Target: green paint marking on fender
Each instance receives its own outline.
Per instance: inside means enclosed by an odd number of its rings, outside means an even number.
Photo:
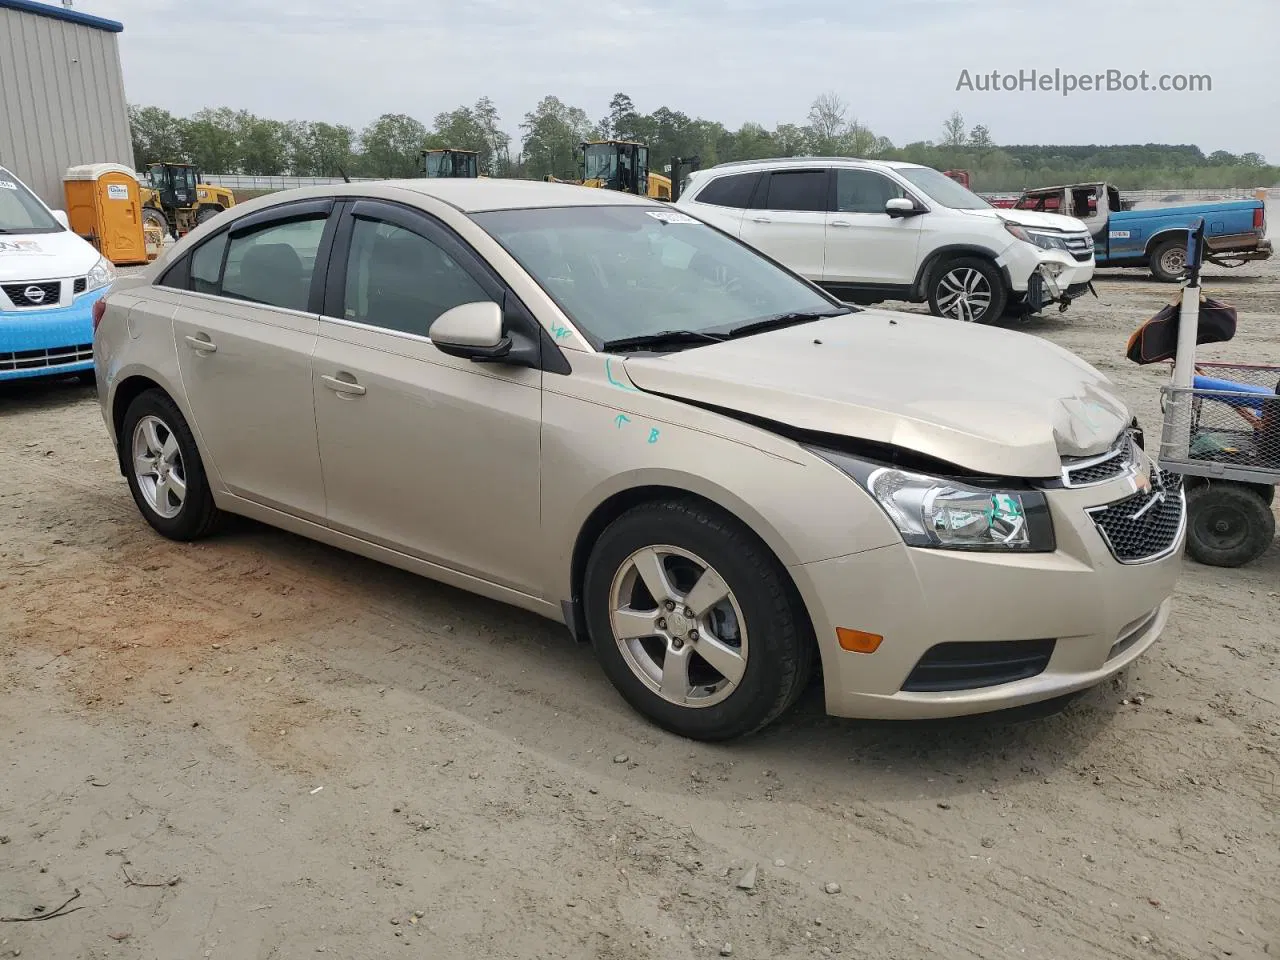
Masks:
[[[612,359],[606,359],[606,373],[608,380],[611,385],[623,390],[631,392],[639,392],[638,388],[622,382],[615,378],[611,367]]]

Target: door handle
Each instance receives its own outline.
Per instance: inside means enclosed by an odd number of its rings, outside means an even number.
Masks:
[[[200,352],[207,353],[213,353],[217,351],[217,346],[207,338],[194,336],[186,336],[186,342],[194,349]]]
[[[754,217],[753,222],[765,224],[772,222],[770,218],[764,217]]]
[[[366,388],[352,380],[322,375],[320,379],[326,387],[340,394],[351,396],[363,396],[366,392]]]
[[[853,224],[846,220],[830,220],[830,226],[844,228],[848,228],[853,226]]]

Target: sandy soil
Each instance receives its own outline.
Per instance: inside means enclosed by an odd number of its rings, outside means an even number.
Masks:
[[[94,398],[84,387],[45,384],[0,390],[0,918],[46,915],[78,892],[67,913],[38,922],[0,922],[0,957],[61,958],[388,958],[702,958],[724,954],[747,958],[1183,958],[1280,956],[1280,546],[1246,570],[1186,567],[1170,631],[1130,672],[1051,715],[905,726],[827,720],[814,690],[795,714],[752,741],[712,748],[659,734],[631,713],[561,629],[510,609],[247,522],[200,546],[169,544],[143,524],[113,463]],[[1124,337],[1174,292],[1136,272],[1100,282],[1100,299],[1026,326],[1097,363],[1122,385],[1147,424],[1156,424],[1159,373],[1123,361]],[[1240,308],[1240,335],[1214,355],[1280,363],[1280,262],[1212,275],[1208,290]],[[753,891],[736,886],[750,865],[759,865]]]

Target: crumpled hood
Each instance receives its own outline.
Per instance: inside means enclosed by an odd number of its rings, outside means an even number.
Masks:
[[[985,208],[962,211],[969,215],[993,219],[1002,219],[1026,227],[1071,232],[1089,232],[1087,227],[1080,219],[1058,214],[1026,210]]]
[[[57,233],[25,234],[0,234],[0,283],[71,278],[85,274],[96,264],[100,255],[94,247],[70,230]]]
[[[869,309],[856,313],[660,356],[631,356],[623,364],[628,377],[642,390],[746,414],[800,429],[895,445],[976,471],[1010,477],[1057,477],[1062,459],[1104,453],[1132,418],[1113,385],[1101,373],[1070,352],[1032,335],[919,315]]]

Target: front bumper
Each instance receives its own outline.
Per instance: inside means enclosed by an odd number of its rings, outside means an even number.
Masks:
[[[1154,560],[1123,564],[1115,558],[1087,509],[1113,503],[1135,494],[1136,482],[1132,476],[1092,487],[1048,491],[1057,542],[1056,552],[1021,556],[922,549],[896,545],[791,568],[808,608],[821,647],[828,713],[844,717],[910,719],[975,714],[1043,701],[1091,687],[1127,666],[1154,643],[1166,625],[1185,543],[1185,504],[1174,542]],[[918,680],[943,643],[953,652],[971,643],[979,661],[991,646],[1036,648],[1047,653],[1030,673],[1004,682],[981,681],[963,688],[930,689]],[[884,639],[874,654],[842,650],[835,636],[838,627],[881,635]]]
[[[81,295],[70,305],[65,307],[16,309],[0,312],[0,381],[38,377],[69,375],[94,369],[92,310],[94,303],[108,292],[109,287]]]
[[[1038,274],[1052,273],[1054,282],[1062,291],[1088,284],[1093,278],[1096,266],[1095,258],[1080,262],[1069,252],[1058,250],[1045,250],[1029,243],[1018,241],[1004,251],[1001,257],[1002,265],[1007,273],[1011,289],[1016,294],[1027,294],[1032,284],[1032,278]]]

